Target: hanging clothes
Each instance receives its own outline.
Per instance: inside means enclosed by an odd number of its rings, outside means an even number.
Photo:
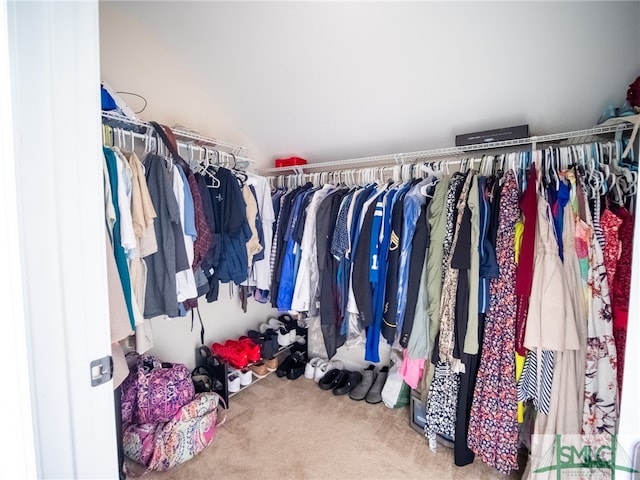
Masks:
[[[536,229],[538,213],[538,199],[537,188],[538,182],[535,162],[527,173],[527,185],[520,200],[520,206],[524,222],[520,252],[516,275],[516,292],[518,299],[516,333],[516,352],[521,356],[526,356],[527,350],[524,346],[524,339],[529,302],[533,281]]]
[[[464,177],[456,177],[463,180],[460,194],[455,205],[448,202],[448,206],[455,215],[455,222],[451,230],[453,234],[450,246],[445,249],[449,251],[443,285],[443,293],[440,303],[441,328],[438,348],[434,350],[433,361],[436,365],[435,376],[430,385],[426,410],[426,430],[431,448],[435,445],[436,437],[438,433],[454,440],[455,437],[460,381],[460,373],[464,371],[464,367],[459,358],[453,358],[455,340],[456,316],[466,325],[468,318],[468,300],[469,296],[468,281],[463,284],[458,298],[458,278],[460,271],[458,267],[470,268],[470,251],[471,234],[470,211],[467,206],[469,191],[474,175],[470,172]],[[451,183],[449,192],[454,192],[446,198],[455,200],[459,180]],[[462,236],[461,248],[457,251],[458,243]],[[447,218],[454,218],[448,211]],[[460,338],[464,338],[463,332]]]
[[[404,201],[404,213],[400,251],[400,258],[398,272],[397,303],[396,314],[396,328],[401,334],[406,309],[409,268],[412,251],[412,243],[416,227],[416,223],[422,210],[426,203],[426,198],[421,190],[434,181],[428,178],[411,187],[405,196]]]
[[[145,308],[144,313],[145,319],[161,315],[172,317],[178,316],[178,304],[176,294],[176,274],[177,270],[176,259],[176,238],[173,225],[179,226],[180,216],[179,208],[172,189],[172,183],[164,158],[153,154],[148,154],[144,161],[149,192],[157,217],[154,223],[155,234],[158,241],[158,248],[157,252],[146,257],[148,272],[145,296]]]
[[[255,189],[255,193],[257,206],[261,223],[263,239],[262,251],[263,257],[260,259],[255,259],[253,265],[253,273],[248,280],[248,285],[254,285],[259,289],[265,291],[270,291],[270,274],[269,259],[273,238],[273,225],[275,221],[275,214],[271,195],[268,183],[266,178],[253,174],[247,173],[248,177],[247,183]]]
[[[600,239],[603,239],[602,230],[598,236],[595,224],[589,240],[589,249],[587,281],[588,293],[590,297],[587,328],[588,332],[586,355],[586,373],[585,398],[583,416],[583,433],[587,435],[594,435],[605,432],[613,435],[616,431],[618,400],[617,371],[617,357],[613,332],[613,320],[609,290]]]
[[[398,302],[398,295],[397,297],[399,275],[398,277],[401,250],[401,245],[403,234],[404,212],[404,199],[410,188],[410,184],[405,184],[397,192],[392,202],[391,221],[391,227],[389,243],[389,251],[387,255],[387,275],[385,289],[385,299],[384,303],[381,334],[386,339],[389,344],[393,343],[397,326],[396,317]]]
[[[130,275],[127,262],[126,252],[122,242],[122,235],[120,225],[120,210],[121,204],[119,200],[121,196],[126,195],[123,191],[122,186],[118,187],[118,168],[116,156],[114,152],[107,148],[103,148],[109,178],[111,194],[115,215],[115,219],[112,232],[113,236],[113,246],[116,263],[122,286],[125,298],[127,310],[129,317],[131,328],[135,328],[135,319],[133,311],[133,305]],[[135,235],[133,241],[135,246]]]
[[[624,368],[624,362],[626,346],[626,335],[627,329],[632,267],[633,235],[635,219],[625,207],[618,207],[614,212],[622,221],[618,230],[618,237],[620,244],[620,255],[616,264],[612,290],[613,328],[618,361],[617,376],[619,393],[621,397]]]
[[[515,224],[519,217],[518,198],[518,190],[514,173],[508,171],[501,192],[496,251],[500,273],[498,278],[491,281],[491,296],[490,307],[485,320],[485,330],[480,363],[469,423],[468,443],[473,452],[486,463],[504,473],[518,468],[517,455],[518,430],[517,421],[517,403],[514,362],[516,313],[514,243]]]
[[[388,267],[387,261],[389,252],[392,206],[398,190],[393,188],[379,196],[376,202],[369,245],[369,273],[368,280],[371,286],[372,318],[366,332],[365,361],[379,362],[379,343],[382,327],[383,307]]]
[[[308,207],[304,225],[304,232],[300,246],[301,252],[301,260],[296,280],[292,302],[292,309],[302,312],[309,312],[310,316],[315,316],[317,312],[317,306],[316,301],[318,294],[317,286],[319,282],[318,255],[316,229],[316,220],[320,204],[335,187],[332,185],[324,185],[321,189],[315,192]]]
[[[209,291],[207,295],[207,301],[212,302],[218,299],[219,284],[232,282],[238,285],[246,280],[248,261],[246,243],[251,237],[251,232],[246,215],[246,207],[238,181],[231,171],[220,166],[212,176],[206,178],[214,216],[213,253],[214,273],[209,279]]]
[[[197,235],[195,227],[195,215],[193,205],[193,198],[186,182],[186,177],[179,165],[174,165],[171,172],[173,180],[173,190],[178,206],[180,218],[180,239],[182,242],[186,256],[186,264],[187,268],[182,269],[176,272],[176,279],[177,299],[179,303],[197,297],[197,289],[194,274],[192,268],[194,253],[193,245],[194,239]],[[185,313],[183,309],[179,310]]]
[[[330,247],[333,233],[332,229],[337,217],[342,198],[348,193],[348,189],[339,189],[329,194],[320,204],[316,220],[317,243],[319,275],[319,311],[323,336],[328,357],[333,357],[338,349],[344,342],[344,336],[340,335],[339,327],[340,313],[336,292],[337,286],[337,261],[330,252]]]

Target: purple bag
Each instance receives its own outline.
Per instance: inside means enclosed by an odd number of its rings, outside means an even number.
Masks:
[[[218,394],[213,392],[196,394],[195,399],[180,409],[169,422],[157,424],[130,424],[124,428],[123,437],[123,447],[125,455],[125,469],[128,478],[134,476],[139,476],[151,471],[165,471],[192,458],[207,447],[213,440],[218,427],[223,424],[226,416],[226,407],[222,409],[222,419],[218,415],[220,404],[224,407],[224,403]]]
[[[126,380],[122,383],[122,418],[124,423],[133,423],[137,424],[150,423],[160,423],[169,421],[180,408],[193,400],[195,393],[190,371],[185,365],[179,364],[164,363],[150,355],[140,355]]]

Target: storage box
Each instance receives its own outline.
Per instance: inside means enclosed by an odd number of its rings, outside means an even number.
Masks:
[[[303,165],[307,165],[307,160],[299,157],[292,157],[284,159],[275,159],[274,164],[276,168],[283,167],[287,167]]]
[[[455,142],[455,146],[464,146],[478,144],[489,143],[530,137],[529,125],[520,125],[518,126],[514,126],[478,132],[456,135]]]

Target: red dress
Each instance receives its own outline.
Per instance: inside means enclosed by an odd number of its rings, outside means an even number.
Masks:
[[[617,352],[618,363],[617,376],[619,391],[621,395],[624,364],[624,359],[628,318],[631,277],[633,242],[634,218],[624,207],[619,207],[614,212],[622,221],[618,230],[618,237],[620,244],[620,256],[615,269],[611,298],[613,318],[613,331]]]

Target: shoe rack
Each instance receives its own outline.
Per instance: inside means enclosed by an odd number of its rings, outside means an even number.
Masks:
[[[241,386],[239,390],[235,392],[228,392],[228,399],[247,389],[259,381],[276,372],[275,371],[270,371],[264,375],[260,376],[252,371],[253,379],[251,383],[245,386]],[[291,346],[290,344],[289,346],[281,347],[278,351],[274,356],[274,358],[278,358],[279,365],[282,357],[289,353]],[[249,368],[253,364],[258,363],[256,362],[247,365],[245,368]],[[227,372],[229,371],[229,367],[227,365]],[[225,383],[225,389],[227,387]]]

